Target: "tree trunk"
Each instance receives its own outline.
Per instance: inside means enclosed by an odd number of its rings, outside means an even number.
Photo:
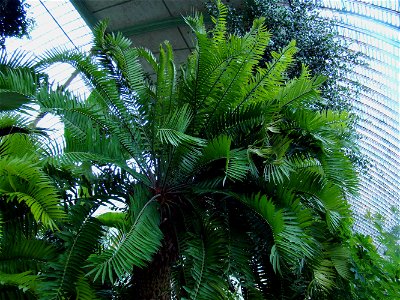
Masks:
[[[153,260],[147,266],[142,269],[138,268],[134,270],[132,281],[132,285],[128,292],[129,292],[129,299],[146,300],[167,300],[171,299],[171,267],[177,257],[176,239],[172,224],[163,223],[160,227],[164,234],[164,238],[162,246],[158,252],[153,256]]]

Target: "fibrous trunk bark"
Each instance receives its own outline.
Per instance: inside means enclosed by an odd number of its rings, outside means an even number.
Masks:
[[[175,262],[177,255],[176,242],[176,238],[171,224],[167,224],[163,223],[161,227],[164,234],[164,238],[162,246],[158,252],[153,256],[153,260],[145,267],[141,269],[138,268],[134,270],[132,281],[132,285],[129,291],[129,299],[146,300],[167,300],[171,299],[171,265]]]

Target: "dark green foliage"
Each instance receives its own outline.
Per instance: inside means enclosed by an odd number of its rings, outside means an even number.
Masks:
[[[400,293],[400,229],[399,224],[388,231],[383,229],[383,221],[382,217],[376,216],[374,219],[375,228],[377,231],[377,235],[374,239],[370,236],[366,236],[361,234],[356,234],[350,241],[350,248],[352,251],[352,274],[355,278],[352,282],[351,289],[355,299],[382,299],[386,298],[395,299],[399,297]]]
[[[89,255],[97,248],[101,234],[101,227],[99,222],[91,216],[93,209],[87,204],[78,202],[76,207],[71,207],[68,220],[61,231],[55,234],[62,242],[62,248],[57,250],[61,254],[52,262],[46,266],[46,271],[41,275],[43,283],[40,287],[40,291],[41,299],[62,299],[71,297],[78,293],[85,294],[94,294],[91,290],[91,285],[83,283],[87,280],[84,276],[83,268]],[[82,296],[81,299],[93,299]]]
[[[25,3],[25,0],[2,0],[0,6],[0,47],[4,49],[4,42],[7,37],[18,37],[27,36],[33,21],[26,16],[26,9],[29,8],[29,5]]]
[[[152,198],[148,195],[143,187],[136,186],[134,193],[134,198],[131,199],[130,211],[125,221],[122,226],[116,223],[117,232],[110,237],[109,244],[107,248],[99,255],[92,255],[89,259],[89,266],[92,270],[88,274],[94,274],[94,280],[100,278],[103,283],[107,278],[112,284],[115,281],[114,276],[121,280],[125,277],[129,275],[132,270],[132,266],[144,267],[148,261],[151,261],[151,254],[155,253],[161,245],[162,234],[159,227],[159,215],[157,211],[156,197]]]

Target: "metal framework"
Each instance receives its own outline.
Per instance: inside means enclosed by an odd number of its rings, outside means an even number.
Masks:
[[[29,39],[20,39],[12,38],[6,40],[6,45],[7,51],[11,52],[19,48],[31,52],[39,57],[54,47],[65,49],[80,49],[89,50],[92,37],[92,32],[79,14],[69,0],[60,0],[56,1],[46,0],[26,0],[26,3],[30,5],[27,15],[35,21],[35,25],[31,33]],[[57,84],[65,84],[74,72],[73,68],[66,64],[58,64],[46,69],[50,79]],[[79,75],[70,82],[70,87],[80,92],[85,90],[84,84]]]
[[[315,3],[320,6],[322,15],[336,19],[338,23],[338,32],[340,36],[353,44],[357,50],[361,51],[369,57],[369,66],[357,68],[354,73],[346,75],[348,80],[357,80],[365,88],[359,99],[355,99],[354,106],[361,119],[358,130],[362,138],[359,145],[362,152],[372,164],[367,176],[361,177],[360,193],[359,197],[351,201],[356,220],[355,229],[364,232],[371,232],[371,226],[365,215],[368,211],[383,215],[388,228],[393,226],[397,220],[392,208],[400,209],[400,18],[399,1],[393,0],[316,0]]]

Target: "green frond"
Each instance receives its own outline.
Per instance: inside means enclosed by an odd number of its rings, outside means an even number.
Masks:
[[[1,272],[0,273],[0,285],[5,286],[14,286],[16,287],[24,293],[28,291],[34,292],[35,293],[37,286],[38,276],[36,275],[32,275],[30,270],[25,272],[14,274],[9,274]],[[0,296],[2,294],[1,290],[0,292]]]
[[[175,147],[180,145],[184,143],[190,145],[203,145],[204,143],[203,139],[200,139],[190,135],[188,135],[184,133],[174,129],[168,128],[161,128],[159,129],[158,130],[158,135],[161,141],[161,143],[168,143]]]
[[[171,111],[165,118],[165,121],[160,126],[157,133],[162,143],[168,143],[176,147],[177,146],[183,143],[187,145],[191,145],[200,147],[204,145],[204,140],[196,137],[191,136],[185,133],[192,119],[192,113],[188,106],[184,106]]]
[[[39,81],[39,75],[35,74],[31,69],[7,69],[0,73],[0,111],[10,110],[14,110],[19,108],[24,105],[32,101],[31,96],[35,94]]]
[[[49,66],[50,65],[56,63],[67,63],[71,65],[84,75],[93,85],[99,95],[98,99],[108,106],[113,113],[120,117],[123,123],[127,122],[132,118],[120,97],[115,79],[109,77],[106,71],[99,69],[97,65],[90,56],[74,51],[64,51],[60,49],[53,49],[53,50],[45,53],[40,59],[36,66],[39,70]]]
[[[123,79],[126,86],[130,91],[142,96],[143,92],[145,88],[143,71],[138,59],[139,58],[139,54],[137,49],[131,47],[131,41],[120,33],[116,34],[112,33],[110,34],[106,34],[105,39],[106,44],[100,53],[105,52],[109,57],[115,64],[115,68],[121,73]],[[127,91],[121,90],[122,94],[123,94]]]
[[[31,133],[25,133],[23,132],[8,134],[0,138],[0,143],[1,151],[0,155],[5,158],[9,159],[13,158],[23,160],[25,159],[30,161],[35,166],[40,164],[39,162],[42,157],[43,150],[40,143],[47,140],[42,136],[32,132],[32,129],[28,129]]]
[[[225,45],[221,45],[219,48],[214,50],[217,54],[221,53],[220,57],[216,56],[216,63],[219,63],[211,73],[205,74],[207,82],[202,83],[208,90],[205,95],[204,101],[206,114],[210,115],[207,122],[214,121],[214,118],[224,114],[227,110],[235,108],[237,104],[242,103],[246,97],[246,88],[242,85],[246,86],[251,79],[254,68],[260,60],[267,43],[269,35],[267,31],[260,25],[257,27],[253,27],[251,31],[242,39],[232,36]],[[206,126],[213,126],[212,123]],[[234,103],[231,99],[235,99]],[[231,50],[226,51],[226,48]]]
[[[258,68],[254,77],[250,78],[250,83],[245,88],[245,95],[238,106],[248,102],[254,102],[270,100],[274,99],[277,95],[284,80],[286,79],[284,75],[286,70],[292,65],[294,61],[293,57],[297,51],[294,40],[290,44],[279,52],[274,52],[271,54],[273,58],[264,68]]]
[[[324,76],[314,77],[311,81],[309,78],[305,77],[291,80],[283,87],[282,87],[277,96],[277,100],[281,108],[287,106],[296,107],[300,109],[304,107],[310,106],[310,104],[315,103],[319,98],[319,94],[317,90],[324,81]]]
[[[336,270],[336,271],[341,277],[345,279],[350,280],[352,275],[350,269],[350,252],[348,248],[346,248],[342,245],[332,245],[326,252],[328,257],[332,260],[333,265]]]
[[[48,138],[48,134],[44,128],[34,127],[29,117],[13,113],[0,113],[0,156],[11,155],[14,157],[18,157],[29,156],[33,161],[42,157],[43,148],[43,143],[51,144],[51,142]]]
[[[1,244],[0,255],[0,272],[12,274],[28,271],[32,271],[36,274],[39,272],[44,270],[46,264],[51,261],[56,257],[56,248],[44,240],[34,239],[26,239],[19,233],[9,229],[5,233]]]
[[[176,101],[176,72],[173,55],[172,46],[166,41],[160,48],[159,61],[157,69],[156,101],[154,108],[154,112],[155,124],[157,125],[162,122],[162,118],[172,111],[175,105]],[[160,118],[160,121],[157,120]]]
[[[247,150],[236,149],[232,149],[229,153],[228,163],[225,173],[226,171],[226,179],[228,179],[234,182],[237,181],[243,181],[246,177],[248,174],[249,168],[249,164],[247,154]]]
[[[292,190],[301,197],[302,201],[307,207],[311,207],[317,213],[319,218],[326,224],[327,228],[331,233],[335,233],[338,229],[342,227],[344,220],[350,218],[350,211],[349,206],[345,200],[345,196],[341,186],[333,184],[331,181],[327,180],[323,167],[318,160],[310,159],[302,163],[296,162],[295,172],[291,175],[290,179],[286,182],[286,188]],[[297,168],[302,165],[305,167]]]
[[[99,22],[94,26],[93,31],[93,42],[95,46],[93,50],[94,52],[99,50],[103,48],[105,43],[105,41],[104,39],[108,25],[109,21],[105,19]]]
[[[253,70],[261,58],[270,36],[261,22],[255,22],[253,27],[250,31],[244,38],[240,38],[233,36],[226,37],[225,26],[222,18],[218,29],[210,34],[216,34],[211,40],[204,31],[198,25],[195,29],[195,33],[197,38],[197,50],[193,55],[188,66],[192,67],[192,70],[187,69],[185,76],[182,96],[191,106],[194,112],[196,112],[193,128],[194,131],[199,130],[200,134],[204,126],[214,126],[211,122],[215,122],[214,117],[218,120],[220,115],[225,113],[227,109],[235,107],[245,95],[243,85],[247,85],[252,75]],[[235,99],[234,103],[231,99]]]
[[[108,50],[112,50],[116,51],[125,50],[132,47],[132,41],[128,38],[124,36],[121,32],[116,32],[118,33],[110,32],[112,33],[107,33],[104,35],[105,39],[106,46],[102,49],[103,51]],[[109,54],[114,57],[115,53],[109,53]]]
[[[32,54],[31,52],[24,51],[20,49],[11,52],[5,51],[1,51],[0,54],[0,72],[3,72],[5,68],[15,69],[16,68],[31,68],[33,67],[33,63]]]
[[[121,129],[121,124],[117,124],[111,116],[104,116],[102,103],[91,104],[87,105],[65,92],[55,91],[50,93],[42,90],[38,95],[38,100],[43,110],[49,112],[61,115],[63,122],[64,120],[67,136],[67,141],[72,141],[66,146],[70,147],[69,151],[81,151],[83,150],[100,153],[112,153],[116,156],[121,156],[121,146],[132,155],[136,155],[139,149],[131,144],[135,141],[140,144],[141,137],[140,132],[132,132],[130,126],[123,126]],[[106,138],[106,136],[109,132],[118,133]]]
[[[271,250],[270,259],[275,272],[282,272],[282,265],[289,267],[296,266],[300,260],[305,259],[312,260],[319,255],[318,246],[312,237],[304,230],[307,226],[303,223],[309,223],[312,216],[303,215],[303,218],[299,218],[298,212],[296,213],[296,206],[284,209],[277,209],[275,204],[265,196],[256,195],[253,197],[235,196],[241,201],[256,211],[267,223],[273,232],[274,245]]]
[[[326,220],[329,230],[333,233],[337,231],[343,224],[343,220],[350,217],[350,209],[349,204],[345,201],[344,196],[342,192],[338,186],[328,184],[324,186],[320,193],[317,194],[318,199],[320,200],[326,212]]]
[[[184,17],[185,23],[190,27],[193,32],[200,34],[205,34],[207,31],[204,23],[204,19],[203,15],[196,12],[195,13],[193,16],[190,16]]]
[[[227,34],[227,29],[226,31],[227,23],[228,7],[223,4],[221,0],[215,0],[216,4],[218,13],[218,17],[211,16],[211,19],[214,24],[214,26],[212,32],[213,36],[213,40],[217,43],[222,42],[224,42]]]
[[[93,209],[89,206],[82,203],[72,208],[69,217],[65,230],[58,233],[59,236],[64,243],[64,250],[60,255],[57,260],[51,263],[46,271],[42,274],[43,279],[40,285],[41,299],[62,299],[73,296],[79,289],[78,284],[82,285],[81,278],[85,271],[84,267],[87,259],[95,250],[98,246],[102,230],[100,224],[95,218],[91,216]]]
[[[341,152],[337,151],[333,151],[326,155],[321,161],[323,167],[327,178],[333,183],[342,188],[344,192],[353,195],[357,195],[358,189],[358,179],[356,171],[355,171],[352,163],[349,158]]]
[[[188,293],[189,299],[226,299],[228,286],[226,281],[221,278],[221,270],[223,266],[226,255],[224,247],[223,236],[214,226],[211,220],[204,220],[198,232],[189,233],[185,241],[183,257],[185,257],[184,266],[186,274],[186,284],[183,289]]]
[[[330,111],[322,112],[318,112],[302,109],[295,109],[291,110],[285,110],[284,114],[288,121],[284,128],[287,130],[294,130],[304,135],[308,134],[312,139],[310,142],[319,147],[323,152],[328,153],[335,149],[340,149],[342,145],[342,142],[348,122],[347,114],[343,113],[337,113]]]
[[[139,57],[145,59],[146,62],[151,66],[154,73],[156,73],[158,69],[158,64],[157,59],[153,53],[148,49],[143,47],[138,47],[137,49]]]
[[[100,221],[103,226],[118,228],[123,228],[123,226],[127,216],[126,213],[120,212],[107,212],[100,215],[96,216],[96,219]]]
[[[83,272],[79,277],[76,283],[76,299],[83,300],[98,300],[99,298],[95,293],[88,280],[84,275]]]
[[[224,114],[220,116],[216,122],[207,127],[207,130],[211,133],[211,137],[214,137],[219,134],[224,133],[239,143],[250,137],[256,139],[258,131],[261,129],[261,126],[267,118],[272,117],[270,113],[271,107],[267,106],[262,103],[253,104],[240,106],[238,110],[228,109]]]
[[[281,159],[274,160],[270,163],[266,164],[264,168],[264,177],[267,182],[272,182],[276,184],[281,184],[283,183],[285,179],[289,178],[292,171],[292,167],[289,161],[285,158],[281,158]]]
[[[0,160],[0,189],[0,194],[5,197],[9,201],[15,200],[28,206],[36,220],[51,229],[57,228],[57,221],[65,220],[65,214],[60,205],[60,201],[59,196],[52,182],[39,167],[29,160],[29,157],[15,158],[10,157]]]
[[[324,175],[324,171],[323,167],[321,163],[317,158],[313,157],[309,157],[306,155],[299,154],[295,154],[289,158],[290,163],[293,169],[297,172],[312,172],[321,176],[322,178]]]
[[[313,271],[313,279],[310,283],[308,289],[310,294],[321,291],[325,293],[335,287],[335,281],[336,273],[332,261],[324,259],[319,264]]]
[[[107,277],[113,284],[115,276],[121,280],[131,272],[134,266],[143,268],[151,259],[153,254],[159,249],[163,235],[159,227],[160,218],[154,196],[152,199],[145,188],[137,185],[134,192],[134,196],[131,200],[130,213],[127,224],[120,234],[116,232],[112,238],[109,247],[100,253],[90,257],[88,267],[92,270],[87,274],[94,274],[94,280],[100,277],[103,284]]]
[[[224,176],[223,184],[227,179],[233,181],[240,181],[245,178],[249,169],[247,154],[247,150],[235,149],[231,149],[231,138],[225,135],[220,135],[210,141],[206,147],[202,151],[202,155],[199,160],[198,164],[198,168],[215,168],[214,165],[219,167],[212,172],[218,172]],[[214,173],[213,176],[218,175],[218,173]],[[221,164],[218,163],[220,160]]]
[[[216,160],[223,158],[229,158],[229,152],[231,148],[232,139],[229,137],[225,135],[221,135],[209,141],[208,145],[204,148],[202,154],[203,154],[202,159],[204,162],[209,163]],[[225,163],[228,164],[228,161]]]

